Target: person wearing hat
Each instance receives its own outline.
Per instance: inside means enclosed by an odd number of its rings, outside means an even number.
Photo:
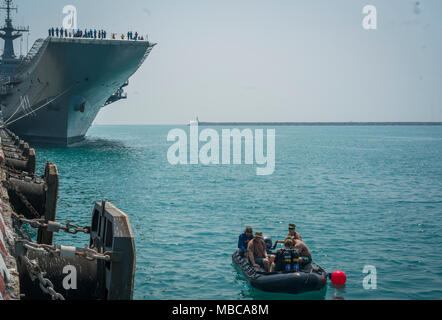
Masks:
[[[266,251],[266,246],[263,237],[262,232],[256,231],[253,240],[249,241],[247,250],[250,263],[256,268],[262,267],[268,272],[272,270],[274,265],[273,262],[275,257],[272,255],[269,257]]]
[[[238,242],[238,248],[243,256],[247,257],[247,248],[249,241],[253,239],[253,230],[251,226],[247,226],[244,231],[239,237]]]
[[[289,238],[293,241],[296,240],[301,240],[302,242],[302,238],[299,232],[296,232],[296,225],[294,224],[289,224],[288,232],[289,230],[289,232],[286,238],[286,239]],[[277,240],[274,245],[273,248],[276,248],[277,244],[280,243],[284,243],[285,239],[284,241],[278,240]]]
[[[287,237],[293,238],[291,239],[294,240],[301,240],[302,242],[302,238],[299,232],[296,232],[296,225],[294,224],[289,224],[289,232]]]

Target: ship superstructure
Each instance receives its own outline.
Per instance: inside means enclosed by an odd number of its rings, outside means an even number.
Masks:
[[[12,23],[11,14],[12,11],[17,10],[17,8],[12,6],[12,0],[5,0],[5,6],[0,8],[2,10],[6,10],[6,15],[5,24],[0,30],[4,33],[0,33],[0,38],[4,40],[4,48],[3,53],[1,57],[0,72],[0,76],[11,76],[21,61],[21,59],[16,57],[14,52],[13,41],[21,37],[23,32],[29,32],[29,27],[14,27]]]
[[[21,37],[23,32],[28,32],[29,28],[16,28],[12,26],[11,11],[15,9],[12,5],[12,0],[4,0],[4,9],[7,14],[4,26],[1,30],[0,36],[4,41],[4,50],[0,62],[0,102],[4,123],[17,134],[31,141],[66,145],[83,140],[88,130],[101,108],[126,97],[124,87],[128,85],[128,79],[135,73],[145,60],[155,45],[146,40],[112,39],[77,37],[61,37],[50,36],[44,39],[38,39],[25,57],[15,57],[13,40]]]

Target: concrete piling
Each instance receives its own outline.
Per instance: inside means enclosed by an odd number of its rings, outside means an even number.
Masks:
[[[0,128],[0,191],[1,195],[0,206],[0,300],[15,300],[80,299],[127,300],[133,297],[136,254],[133,236],[128,217],[112,204],[104,201],[96,203],[92,215],[92,226],[80,227],[72,224],[68,221],[65,225],[56,221],[56,217],[59,180],[58,170],[55,164],[47,161],[44,176],[35,175],[36,158],[34,150],[28,144],[6,128]],[[81,248],[53,244],[53,236],[54,232],[66,232],[70,234],[83,233],[89,235],[88,244]],[[64,285],[66,266],[75,269],[77,282],[75,291]],[[34,242],[21,226],[26,223],[37,230],[37,240]]]

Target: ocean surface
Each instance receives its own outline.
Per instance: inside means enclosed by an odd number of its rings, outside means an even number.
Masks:
[[[166,139],[171,126],[92,126],[86,141],[68,148],[36,146],[39,173],[43,172],[46,160],[57,164],[60,175],[60,184],[57,220],[64,222],[67,218],[79,225],[89,225],[94,202],[104,199],[112,202],[129,216],[135,237],[137,260],[134,299],[442,299],[442,126],[406,126],[276,127],[276,170],[272,176],[257,176],[254,165],[195,165],[173,166],[167,162],[167,150],[172,143]],[[274,239],[285,239],[288,223],[295,223],[316,262],[328,271],[343,270],[348,278],[345,288],[335,288],[330,284],[322,292],[304,295],[274,295],[253,290],[231,263],[231,255],[236,248],[238,236],[248,224]],[[377,273],[377,289],[365,290],[363,285],[365,265],[375,266]],[[60,234],[55,237],[56,244],[73,244],[79,246],[88,243],[88,236]]]

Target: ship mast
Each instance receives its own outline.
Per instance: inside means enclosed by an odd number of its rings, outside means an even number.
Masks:
[[[16,39],[21,37],[23,32],[29,32],[29,28],[16,28],[12,25],[11,12],[13,10],[17,11],[17,7],[12,7],[12,0],[4,0],[5,7],[0,7],[0,10],[4,10],[8,13],[5,20],[5,24],[0,30],[4,33],[0,33],[0,37],[5,41],[4,45],[4,49],[2,57],[3,60],[15,60],[16,58],[14,51],[13,42]]]

